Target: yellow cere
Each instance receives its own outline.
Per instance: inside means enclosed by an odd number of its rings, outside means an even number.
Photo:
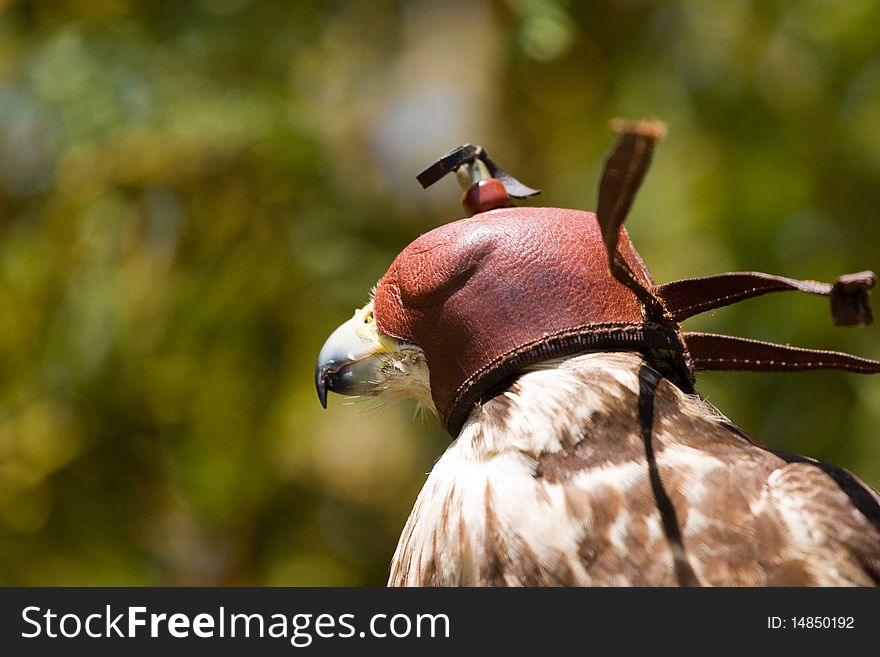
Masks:
[[[373,300],[361,308],[356,310],[351,321],[352,321],[356,334],[366,343],[371,345],[373,349],[373,353],[384,353],[388,354],[393,353],[398,350],[398,341],[392,337],[381,334],[378,330],[375,323],[373,312]]]

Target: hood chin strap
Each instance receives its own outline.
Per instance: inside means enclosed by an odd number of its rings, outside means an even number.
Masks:
[[[867,297],[878,279],[872,271],[841,275],[834,284],[788,278],[757,272],[736,272],[674,281],[649,289],[636,278],[617,250],[619,232],[650,163],[655,143],[665,135],[665,126],[661,121],[649,120],[635,122],[618,120],[612,123],[612,130],[621,136],[606,160],[599,187],[597,216],[613,276],[633,291],[643,304],[647,322],[674,324],[698,314],[769,293],[787,291],[798,291],[830,298],[832,320],[839,326],[866,326],[874,321]],[[818,369],[837,369],[860,373],[880,373],[880,362],[839,352],[806,349],[730,336],[702,333],[682,333],[682,355],[690,370],[795,371]]]

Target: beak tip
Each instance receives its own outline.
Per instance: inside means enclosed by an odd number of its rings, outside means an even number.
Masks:
[[[316,389],[320,404],[325,410],[327,407],[327,390],[325,374],[320,367],[316,370],[315,379]]]
[[[333,331],[319,351],[314,372],[317,395],[323,408],[327,409],[327,398],[330,392],[348,396],[375,395],[380,393],[376,381],[381,379],[380,367],[384,361],[382,357],[384,346],[377,339],[361,335],[357,330],[353,320],[349,320]]]

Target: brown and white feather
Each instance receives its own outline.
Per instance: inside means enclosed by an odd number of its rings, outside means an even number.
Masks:
[[[635,353],[591,353],[541,364],[524,373],[504,392],[474,408],[461,433],[435,465],[419,495],[401,537],[391,565],[389,585],[817,585],[875,585],[880,577],[880,517],[877,494],[843,470],[836,478],[810,459],[780,454],[758,445],[708,403],[673,386]],[[650,418],[644,415],[648,391]]]

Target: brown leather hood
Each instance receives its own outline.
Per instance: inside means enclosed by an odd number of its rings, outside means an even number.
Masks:
[[[430,370],[432,396],[443,421],[449,426],[451,407],[463,391],[463,387],[524,347],[564,333],[639,328],[646,320],[637,296],[611,275],[602,236],[595,213],[568,209],[512,207],[487,211],[437,228],[413,241],[395,260],[377,287],[373,313],[380,332],[422,347]],[[644,287],[654,287],[650,274],[621,226],[618,249]]]

